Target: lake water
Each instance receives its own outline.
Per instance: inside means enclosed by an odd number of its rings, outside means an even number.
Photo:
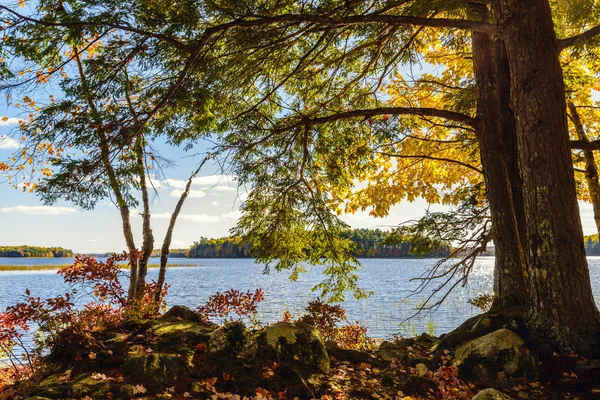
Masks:
[[[361,288],[374,291],[373,297],[362,300],[348,299],[343,305],[347,310],[350,321],[356,320],[368,327],[370,336],[384,338],[400,332],[409,335],[425,332],[439,334],[450,331],[468,318],[477,314],[479,310],[469,305],[467,301],[481,293],[489,293],[492,289],[493,257],[482,257],[477,262],[466,287],[458,287],[438,309],[406,321],[430,291],[410,297],[418,283],[410,280],[424,274],[437,260],[431,259],[362,259],[363,269],[359,272]],[[244,291],[262,288],[265,293],[265,299],[259,307],[259,317],[263,323],[270,323],[281,319],[283,312],[287,309],[298,317],[309,300],[318,296],[309,290],[323,279],[319,268],[311,268],[296,282],[289,282],[287,272],[263,275],[263,267],[248,259],[174,259],[170,260],[174,264],[193,264],[185,267],[170,267],[167,273],[167,281],[171,286],[167,300],[169,305],[184,305],[194,308],[206,301],[211,294],[233,288]],[[0,271],[0,310],[22,299],[27,288],[33,295],[45,298],[64,293],[66,288],[55,270],[45,271]],[[73,259],[23,258],[0,258],[0,265],[30,265],[69,264]],[[589,257],[590,272],[597,304],[600,304],[600,257]],[[149,279],[156,279],[158,269],[149,269]],[[150,263],[158,263],[159,259],[151,259]]]

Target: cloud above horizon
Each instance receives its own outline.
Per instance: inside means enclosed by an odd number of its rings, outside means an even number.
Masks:
[[[18,149],[19,147],[19,143],[15,140],[4,135],[0,135],[0,150],[13,149]]]
[[[239,219],[241,215],[241,211],[232,211],[232,212],[219,215],[195,214],[180,214],[178,219],[196,222],[212,222],[229,221],[233,221]],[[171,213],[160,213],[158,214],[152,214],[152,218],[157,219],[171,219]]]
[[[209,175],[207,176],[203,176],[197,177],[192,180],[192,186],[199,186],[205,189],[212,188],[216,189],[218,191],[236,191],[235,187],[237,186],[237,178],[233,175]],[[175,189],[184,190],[188,181],[176,179],[168,178],[161,182],[166,186]]]
[[[0,213],[15,213],[33,215],[62,215],[73,214],[77,213],[77,210],[72,208],[67,207],[45,206],[31,206],[19,205],[17,206],[0,208]]]
[[[206,196],[206,193],[200,190],[190,190],[189,195],[188,193],[188,198],[201,198]],[[183,193],[185,191],[178,189],[176,189],[171,192],[170,196],[179,198]]]

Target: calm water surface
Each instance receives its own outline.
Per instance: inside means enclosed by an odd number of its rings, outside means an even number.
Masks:
[[[477,314],[478,310],[468,304],[467,300],[481,293],[489,293],[492,289],[493,258],[484,257],[479,259],[467,286],[456,289],[439,309],[406,321],[415,311],[429,292],[411,296],[411,292],[419,284],[410,279],[421,276],[437,260],[429,259],[362,259],[364,267],[360,272],[360,288],[374,291],[374,295],[364,300],[349,299],[343,305],[347,310],[350,321],[356,320],[368,327],[372,337],[388,337],[398,332],[410,335],[425,332],[439,334],[450,331],[468,318]],[[296,282],[289,282],[286,272],[263,275],[263,267],[248,259],[171,259],[173,264],[192,264],[192,267],[173,267],[168,270],[167,280],[171,287],[167,300],[170,305],[185,305],[194,308],[206,301],[211,294],[233,288],[244,291],[262,288],[265,293],[265,300],[260,304],[259,317],[263,323],[270,323],[281,319],[283,312],[287,309],[298,317],[308,301],[318,296],[309,290],[323,279],[319,269],[313,267]],[[47,297],[56,296],[65,292],[66,288],[56,271],[0,271],[0,310],[20,300],[28,288],[34,296]],[[69,264],[73,259],[23,258],[0,258],[0,265],[30,265]],[[600,257],[589,257],[590,273],[597,304],[600,304]],[[158,269],[149,269],[149,279],[156,279]],[[149,263],[158,263],[159,259],[151,259]]]

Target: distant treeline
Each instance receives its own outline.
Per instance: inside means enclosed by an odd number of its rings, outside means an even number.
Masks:
[[[45,257],[49,258],[56,257],[73,257],[74,255],[71,250],[58,247],[48,247],[26,246],[0,246],[0,257],[9,257],[13,258],[26,257]]]
[[[589,236],[586,236],[584,242],[585,246],[586,254],[590,256],[600,256],[600,244],[598,239],[598,235],[593,235]]]
[[[409,241],[400,243],[392,243],[388,241],[390,234],[391,233],[377,229],[355,229],[344,233],[343,236],[353,241],[356,245],[354,253],[355,257],[368,258],[380,258],[411,257],[418,256],[411,252],[411,244]],[[252,245],[236,237],[230,237],[215,239],[210,239],[202,237],[199,241],[195,242],[186,253],[185,256],[191,258],[248,258],[252,257],[251,251]],[[417,254],[423,257],[444,257],[450,254],[448,247],[440,246],[438,248],[425,254]]]

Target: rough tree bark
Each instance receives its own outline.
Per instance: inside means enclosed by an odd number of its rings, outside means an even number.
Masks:
[[[597,344],[600,327],[600,314],[593,299],[575,190],[574,174],[571,157],[562,71],[559,61],[559,48],[554,29],[549,0],[494,0],[501,11],[501,32],[506,48],[510,67],[512,108],[516,118],[520,170],[522,175],[526,222],[527,263],[530,279],[530,304],[526,321],[530,338],[549,349],[559,352],[574,352],[585,355],[600,354],[600,348]]]
[[[478,139],[492,222],[493,235],[495,247],[495,293],[496,297],[493,308],[527,305],[528,299],[526,284],[526,261],[524,245],[524,211],[523,207],[521,181],[517,160],[516,123],[509,107],[510,89],[508,82],[510,77],[504,44],[487,33],[473,32],[472,41],[473,58],[478,97],[477,101]],[[492,18],[488,9],[484,4],[469,4],[470,12],[475,17],[485,22]]]

